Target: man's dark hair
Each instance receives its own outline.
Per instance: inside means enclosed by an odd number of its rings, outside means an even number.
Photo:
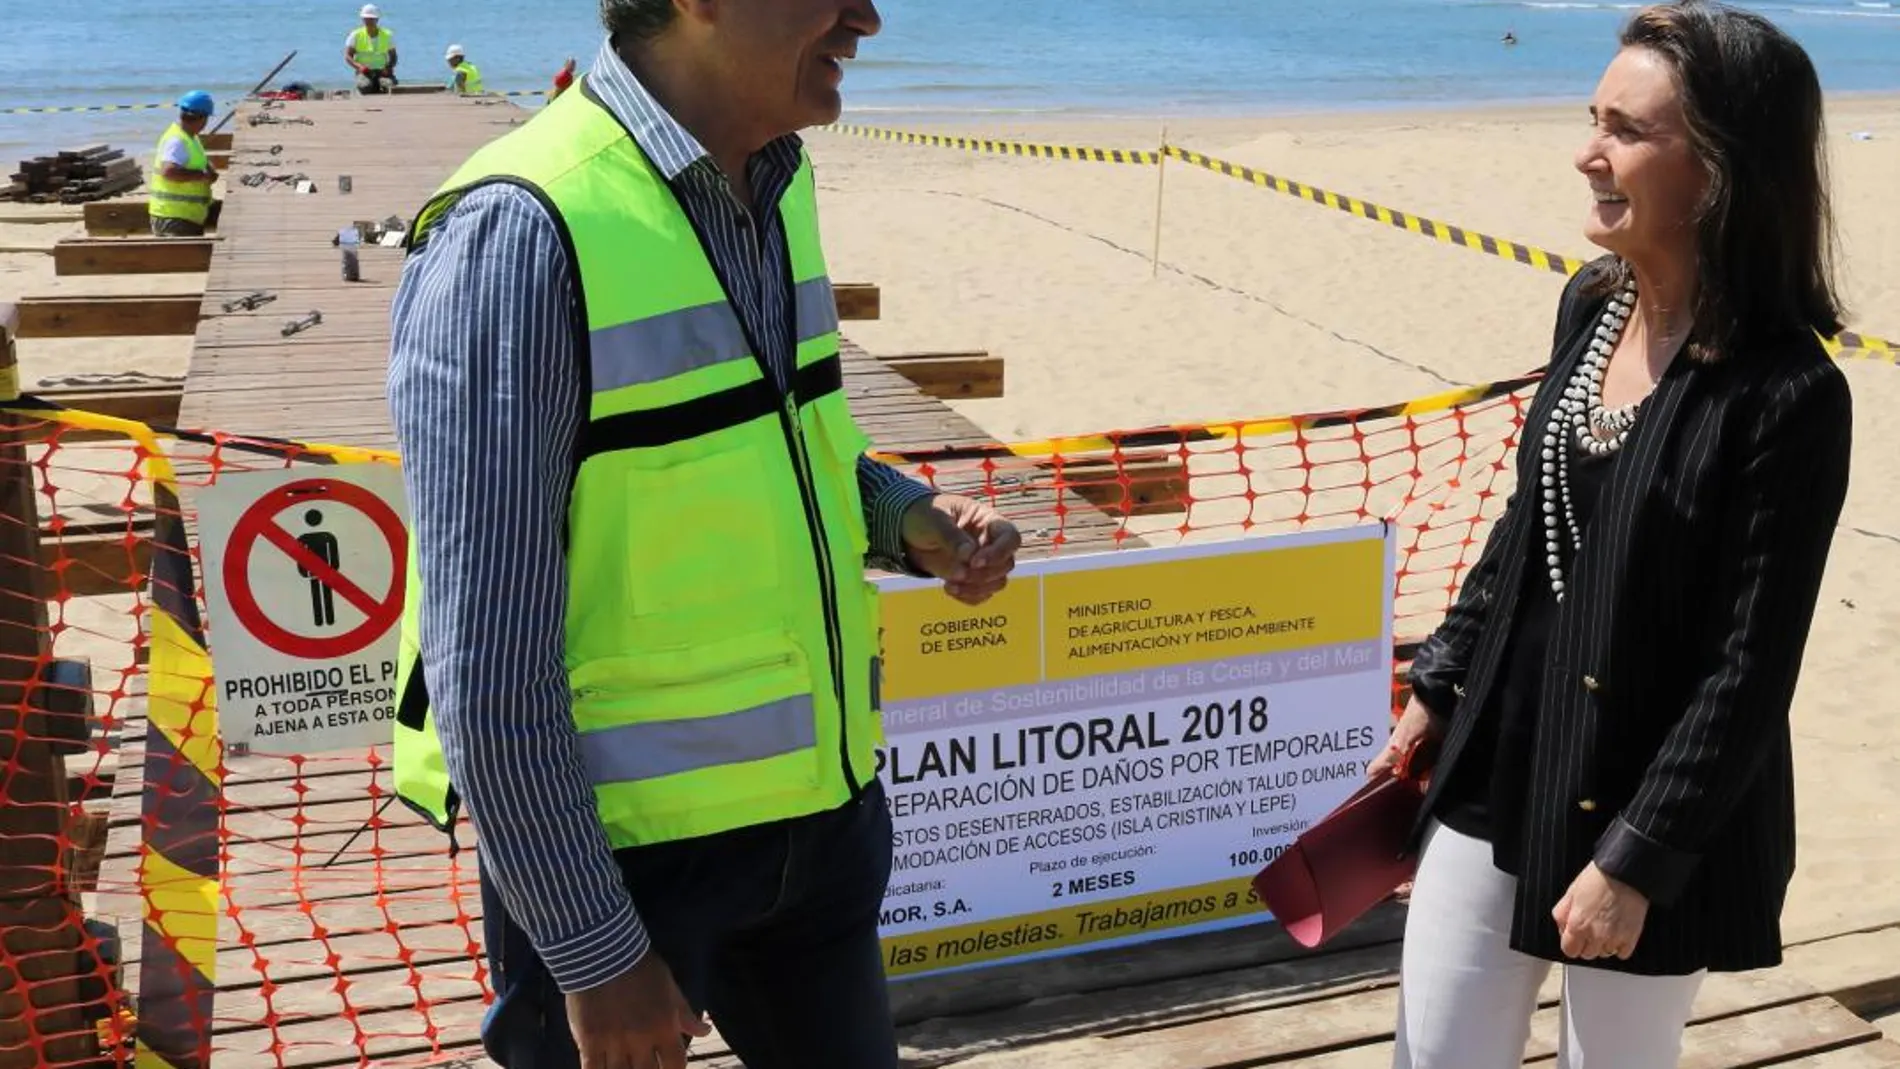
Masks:
[[[1834,282],[1834,225],[1828,188],[1822,93],[1814,67],[1800,45],[1763,17],[1708,0],[1679,0],[1636,12],[1619,37],[1622,46],[1648,49],[1669,67],[1680,93],[1691,141],[1710,178],[1698,217],[1699,285],[1690,355],[1707,360],[1720,359],[1754,343],[1786,338],[1805,328],[1830,337],[1841,330],[1841,308]],[[1609,273],[1601,285],[1619,286],[1621,270]]]
[[[652,40],[671,25],[677,15],[673,0],[600,0],[600,13],[602,22],[608,33],[623,42],[636,42]]]

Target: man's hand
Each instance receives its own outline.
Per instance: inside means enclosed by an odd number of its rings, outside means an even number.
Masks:
[[[912,562],[923,572],[943,580],[947,594],[969,605],[979,605],[1004,588],[1022,540],[1016,528],[987,504],[958,495],[939,494],[918,501],[905,512],[900,533]]]
[[[1634,951],[1643,929],[1649,905],[1648,900],[1632,887],[1606,875],[1592,862],[1579,875],[1551,913],[1561,933],[1561,949],[1566,956],[1582,960],[1610,957],[1627,960]]]
[[[205,182],[216,184],[220,177],[220,173],[213,169],[207,167]]]
[[[650,950],[632,969],[601,986],[565,996],[570,1027],[580,1053],[582,1069],[687,1069],[685,1036],[704,1037],[711,1028],[691,1009],[657,952]]]

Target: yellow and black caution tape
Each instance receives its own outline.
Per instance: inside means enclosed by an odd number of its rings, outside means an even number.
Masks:
[[[1527,375],[1452,389],[1404,401],[1362,408],[1211,423],[1146,428],[1116,433],[1061,437],[1042,440],[905,451],[876,451],[873,456],[894,463],[917,463],[994,458],[1039,458],[1112,454],[1129,450],[1180,447],[1190,443],[1263,436],[1423,415],[1454,409],[1513,394],[1542,380],[1542,371]]]
[[[1567,276],[1581,269],[1585,262],[1532,246],[1442,223],[1420,216],[1383,207],[1369,202],[1174,146],[1168,146],[1166,154],[1185,163],[1354,215],[1494,256]]]
[[[40,114],[158,110],[175,106],[167,103],[139,103],[80,106],[15,107],[0,109],[0,114]]]
[[[1155,165],[1165,156],[1196,167],[1423,236],[1566,277],[1582,269],[1587,261],[1397,210],[1172,145],[1157,153],[1138,150],[1086,148],[917,133],[883,128],[836,124],[825,129],[848,135],[898,143],[1031,158],[1098,161]],[[1900,344],[1875,336],[1845,331],[1833,338],[1822,339],[1828,351],[1836,357],[1880,359],[1900,365]]]
[[[1849,331],[1844,331],[1835,337],[1823,339],[1823,344],[1830,354],[1838,358],[1875,359],[1900,365],[1900,345],[1890,340]]]
[[[846,124],[834,124],[825,128],[832,132],[862,138],[996,155],[1089,162],[1146,165],[1158,165],[1162,155],[1159,151],[1112,149],[1044,144],[918,133]]]

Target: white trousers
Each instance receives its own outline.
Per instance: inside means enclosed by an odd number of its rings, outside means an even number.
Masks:
[[[1490,844],[1433,822],[1428,830],[1409,905],[1403,952],[1394,1069],[1517,1069],[1523,1060],[1538,993],[1553,963],[1511,950],[1509,940],[1516,879],[1493,866]],[[1682,1032],[1704,975],[1649,977],[1564,965],[1558,1069],[1673,1069],[1679,1062]]]

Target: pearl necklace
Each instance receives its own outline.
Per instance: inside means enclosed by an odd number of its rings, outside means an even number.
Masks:
[[[1635,306],[1635,286],[1633,278],[1607,305],[1588,349],[1555,407],[1542,439],[1541,461],[1546,558],[1551,588],[1555,599],[1561,604],[1567,587],[1563,567],[1563,536],[1567,528],[1573,553],[1581,552],[1581,534],[1571,496],[1568,437],[1573,435],[1578,448],[1596,458],[1610,457],[1623,447],[1644,399],[1614,410],[1603,407],[1602,384],[1609,360]]]

